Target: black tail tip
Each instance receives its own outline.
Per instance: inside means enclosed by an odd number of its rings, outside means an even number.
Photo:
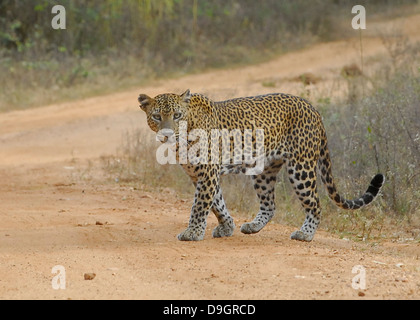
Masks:
[[[378,194],[385,181],[385,176],[382,174],[379,174],[375,175],[370,184],[369,187],[363,197],[364,203],[364,205],[366,205],[373,201],[373,200]]]
[[[371,186],[376,187],[374,188],[380,189],[384,183],[385,181],[385,176],[382,174],[378,174],[372,179],[371,184]]]

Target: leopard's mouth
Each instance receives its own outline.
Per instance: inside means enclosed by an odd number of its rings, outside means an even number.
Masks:
[[[166,143],[168,141],[169,137],[164,135],[158,134],[156,136],[156,141],[158,141],[162,143]]]
[[[156,140],[161,142],[164,143],[165,143],[170,139],[175,136],[175,132],[171,129],[167,129],[166,128],[159,130],[156,135]]]

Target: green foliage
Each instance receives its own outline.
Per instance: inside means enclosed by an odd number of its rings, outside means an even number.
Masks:
[[[73,93],[65,89],[79,86],[86,90],[110,89],[102,82],[105,75],[120,79],[130,79],[132,84],[155,77],[167,77],[179,72],[183,73],[264,59],[274,52],[285,51],[298,48],[319,40],[330,40],[341,36],[343,16],[349,16],[349,8],[354,4],[349,0],[314,0],[309,2],[305,0],[265,0],[261,1],[247,0],[219,0],[211,1],[187,0],[61,0],[59,4],[66,8],[66,30],[55,30],[51,27],[52,7],[57,4],[57,0],[1,0],[0,5],[0,71],[3,76],[0,82],[0,111],[18,107],[23,108],[28,105],[53,101],[60,95],[67,97]],[[382,11],[402,4],[416,2],[413,0],[393,1],[372,1],[366,4],[368,10],[378,9]],[[22,66],[22,62],[32,64],[31,70]],[[53,94],[48,94],[52,86],[58,90]],[[35,92],[44,92],[41,96]],[[119,82],[117,86],[125,85]]]

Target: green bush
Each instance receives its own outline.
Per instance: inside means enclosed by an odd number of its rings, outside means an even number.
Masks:
[[[51,27],[52,7],[59,3],[54,0],[1,0],[0,8],[0,111],[52,102],[57,100],[83,96],[90,92],[104,92],[121,88],[155,77],[167,77],[179,72],[183,73],[214,67],[253,62],[266,58],[275,53],[303,47],[317,41],[325,41],[343,37],[343,31],[348,29],[348,22],[343,28],[343,21],[348,21],[353,0],[265,0],[261,1],[247,0],[216,0],[212,1],[184,0],[65,0],[58,2],[66,8],[66,30],[55,30]],[[372,1],[365,5],[368,12],[385,12],[402,5],[417,2],[414,0]]]

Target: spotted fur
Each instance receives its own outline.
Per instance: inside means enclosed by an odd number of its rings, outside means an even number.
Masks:
[[[187,120],[188,132],[194,129],[204,129],[210,134],[211,129],[240,129],[240,133],[246,135],[246,129],[253,129],[243,140],[252,139],[254,151],[257,148],[255,130],[259,128],[264,130],[264,170],[259,174],[253,175],[252,179],[260,204],[259,211],[254,220],[241,226],[241,233],[250,234],[259,232],[272,218],[275,212],[274,190],[279,170],[285,165],[291,183],[306,213],[305,221],[300,229],[292,233],[291,240],[311,241],[320,223],[321,213],[317,187],[317,173],[318,171],[331,199],[338,206],[344,209],[358,209],[372,202],[379,192],[385,180],[383,174],[377,174],[372,180],[366,192],[360,197],[353,200],[347,200],[338,193],[331,171],[331,161],[327,145],[327,139],[321,116],[307,100],[288,94],[270,94],[215,102],[200,94],[191,94],[188,90],[182,94],[161,94],[154,98],[141,94],[138,99],[141,109],[146,112],[148,124],[153,131],[158,132],[163,142],[172,135],[179,136],[179,120]],[[235,227],[234,221],[227,210],[219,182],[221,175],[233,173],[243,173],[250,165],[218,162],[205,164],[201,162],[194,164],[182,164],[183,169],[190,177],[196,188],[188,228],[177,236],[179,240],[202,240],[205,233],[207,217],[211,210],[216,216],[219,224],[213,231],[213,237],[224,237],[232,235]]]

